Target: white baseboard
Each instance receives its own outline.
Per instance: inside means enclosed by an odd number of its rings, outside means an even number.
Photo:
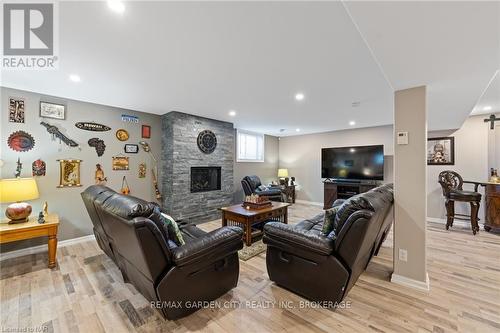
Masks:
[[[391,277],[391,282],[397,284],[428,292],[430,290],[430,286],[428,274],[426,272],[426,280],[425,282],[416,280],[396,274],[393,273]]]
[[[453,223],[453,226],[457,226],[463,228],[471,228],[471,225],[469,221],[455,219]],[[427,217],[427,221],[436,223],[446,225],[447,220],[442,218],[439,218]],[[483,224],[481,221],[477,224],[481,225]]]
[[[304,200],[296,199],[295,203],[296,202],[297,203],[311,205],[323,207],[323,203],[319,202],[316,202]]]
[[[39,253],[46,252],[48,251],[48,245],[38,245],[40,246],[35,246],[17,250],[7,252],[3,253],[0,253],[0,261],[13,258]],[[58,247],[62,247],[92,240],[96,240],[94,235],[88,235],[84,236],[66,240],[60,241],[58,243]]]

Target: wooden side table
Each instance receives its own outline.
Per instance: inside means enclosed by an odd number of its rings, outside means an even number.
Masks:
[[[47,236],[48,238],[48,267],[53,269],[56,265],[57,235],[59,223],[59,218],[57,214],[48,214],[45,218],[45,223],[39,225],[37,216],[31,216],[28,222],[13,224],[8,224],[9,219],[5,219],[0,222],[0,243],[6,243],[21,240]]]

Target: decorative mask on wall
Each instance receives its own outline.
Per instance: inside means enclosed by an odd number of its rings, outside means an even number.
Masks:
[[[60,164],[60,184],[56,187],[71,187],[82,186],[80,182],[80,166],[81,160],[62,159],[58,160]]]
[[[35,145],[35,141],[33,137],[28,133],[24,131],[17,131],[12,133],[9,137],[7,141],[8,146],[15,151],[20,152],[25,152],[31,150],[34,146]]]
[[[95,184],[98,185],[105,185],[107,181],[107,177],[105,177],[104,172],[100,164],[96,164],[95,179]]]
[[[9,98],[9,122],[20,123],[25,123],[25,103],[24,99],[14,98]]]
[[[46,164],[43,160],[39,159],[36,159],[32,164],[32,175],[35,176],[45,176],[46,174]]]
[[[46,128],[48,133],[52,134],[52,139],[58,138],[59,139],[67,145],[71,147],[78,147],[79,145],[78,143],[64,135],[56,126],[54,126],[42,121],[42,122],[39,123]]]
[[[97,123],[91,122],[78,122],[74,124],[76,125],[75,126],[80,129],[90,131],[99,131],[97,132],[107,131],[111,130],[111,128],[105,125]]]
[[[140,163],[139,165],[139,169],[138,178],[145,178],[146,176],[146,163]]]
[[[90,147],[94,147],[96,151],[98,157],[102,156],[104,153],[106,146],[103,140],[102,140],[98,138],[92,138],[88,140],[88,143]]]

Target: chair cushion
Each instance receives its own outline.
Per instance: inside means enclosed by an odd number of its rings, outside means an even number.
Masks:
[[[318,233],[318,234],[321,233],[324,220],[324,213],[321,213],[309,219],[304,220],[295,225],[296,228],[310,231],[314,231]]]
[[[470,202],[481,201],[481,194],[477,192],[460,190],[450,190],[449,194],[448,195],[449,199],[455,200],[458,201],[463,201]]]
[[[352,197],[347,200],[339,207],[335,217],[335,227],[333,231],[338,235],[344,224],[351,214],[359,210],[369,210],[374,211],[372,205],[365,198],[360,195],[355,195],[357,196]]]

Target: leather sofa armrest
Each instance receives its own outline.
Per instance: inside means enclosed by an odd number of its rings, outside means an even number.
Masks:
[[[311,251],[321,255],[330,255],[333,250],[333,239],[324,236],[312,231],[302,229],[286,224],[278,222],[268,222],[264,228],[264,233],[263,242],[267,244],[279,246],[280,243],[284,243],[294,248],[297,247],[307,251]]]
[[[212,260],[217,260],[220,258],[235,252],[243,248],[243,243],[242,238],[243,234],[243,230],[238,227],[230,226],[232,227],[223,227],[208,233],[204,236],[194,240],[191,242],[173,249],[173,260],[176,266],[183,266],[193,264],[200,261],[209,262]]]

